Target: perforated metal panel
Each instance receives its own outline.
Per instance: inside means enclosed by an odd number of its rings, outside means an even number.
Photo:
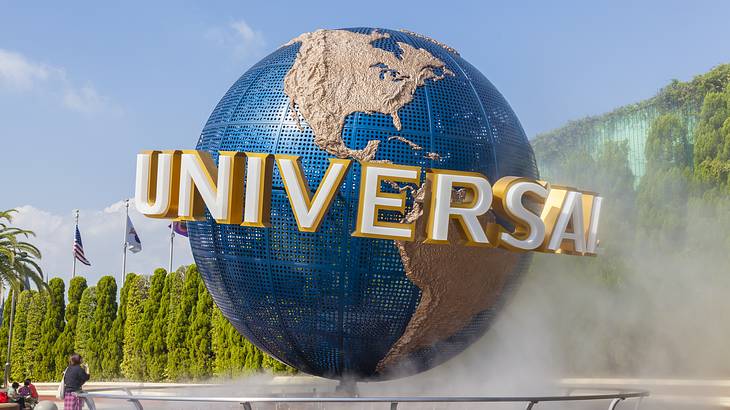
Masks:
[[[353,165],[318,233],[299,232],[277,171],[273,180],[271,227],[264,229],[215,224],[212,220],[190,224],[190,240],[195,260],[217,305],[238,330],[258,346],[283,361],[305,372],[332,377],[350,376],[377,377],[375,367],[403,333],[420,299],[420,290],[406,277],[399,253],[392,241],[351,237],[357,211],[360,165]],[[396,31],[382,30],[391,34],[391,38],[375,41],[373,45],[400,55],[396,41],[423,48],[446,63],[455,76],[435,82],[430,80],[416,91],[413,101],[399,110],[403,129],[397,132],[389,115],[357,113],[348,116],[341,136],[349,147],[360,150],[371,140],[382,140],[377,156],[398,164],[482,172],[493,180],[505,175],[538,176],[533,154],[519,121],[498,91],[471,65],[432,42]],[[196,147],[216,154],[220,150],[294,154],[301,156],[309,186],[317,187],[331,156],[314,144],[312,130],[305,124],[301,131],[287,113],[288,99],[283,90],[283,80],[295,60],[299,44],[278,49],[251,68],[229,90],[211,114]],[[487,329],[499,305],[474,317],[460,332],[431,347],[410,355],[424,370],[460,352]],[[403,142],[386,140],[397,134],[425,148],[416,152]],[[528,260],[524,259],[511,275],[507,288],[513,288]],[[441,154],[441,160],[424,159],[425,151]],[[368,33],[373,29],[357,27],[354,32]],[[383,217],[397,221],[397,214]]]

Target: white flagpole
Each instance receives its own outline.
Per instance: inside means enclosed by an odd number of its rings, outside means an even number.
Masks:
[[[121,279],[120,286],[123,286],[124,281],[126,273],[126,260],[128,243],[127,242],[127,221],[129,210],[128,212],[129,206],[129,202],[128,198],[125,202],[125,212],[124,227],[123,248],[122,271],[122,275]]]
[[[175,235],[174,228],[174,221],[171,221],[170,228],[170,241],[169,258],[168,273],[172,272],[173,265],[173,261],[174,239]]]
[[[76,270],[76,264],[77,260],[75,252],[75,248],[72,252],[73,261],[72,270],[72,278],[76,277],[75,276]],[[76,211],[75,209],[75,226],[73,236],[74,234],[74,238],[73,240],[75,244],[75,239],[76,229],[78,229],[79,212],[78,208]]]

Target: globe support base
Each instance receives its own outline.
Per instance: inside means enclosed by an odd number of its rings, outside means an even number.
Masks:
[[[359,391],[356,380],[351,378],[345,378],[341,379],[335,388],[335,393],[351,397],[356,397],[359,395]]]

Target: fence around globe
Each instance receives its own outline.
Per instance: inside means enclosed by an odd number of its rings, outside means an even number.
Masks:
[[[90,410],[97,410],[95,400],[117,400],[130,402],[138,410],[144,410],[142,402],[179,403],[215,403],[224,404],[239,403],[244,410],[253,410],[255,404],[340,404],[389,404],[391,410],[397,410],[399,404],[431,404],[502,403],[525,404],[525,410],[531,410],[541,403],[564,403],[581,401],[590,402],[603,401],[608,403],[607,410],[615,410],[621,402],[630,399],[636,399],[634,409],[638,409],[642,399],[651,395],[648,391],[641,390],[625,391],[615,390],[589,394],[571,394],[547,396],[392,396],[357,397],[319,396],[316,393],[310,396],[250,396],[232,397],[195,395],[185,396],[172,395],[166,392],[162,394],[134,394],[133,391],[143,391],[153,389],[157,390],[161,387],[120,388],[97,389],[79,394],[84,400]]]

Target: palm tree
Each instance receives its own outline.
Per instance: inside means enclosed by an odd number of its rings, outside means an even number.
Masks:
[[[7,359],[5,367],[5,376],[4,380],[6,386],[10,368],[11,345],[16,294],[28,287],[31,279],[40,290],[46,288],[43,278],[43,272],[37,262],[41,257],[41,253],[37,247],[23,240],[35,235],[32,231],[11,226],[12,217],[16,210],[12,209],[5,211],[0,211],[0,285],[7,284],[11,293],[11,315],[9,321]]]

